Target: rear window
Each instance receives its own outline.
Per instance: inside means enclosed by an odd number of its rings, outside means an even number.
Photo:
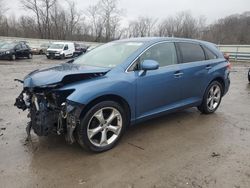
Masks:
[[[207,58],[207,60],[216,59],[218,58],[217,55],[215,55],[212,51],[207,48],[203,46],[203,48],[206,54]]]
[[[182,62],[185,63],[200,61],[202,61],[206,60],[206,58],[203,50],[199,44],[190,43],[186,43],[182,42],[184,43],[178,43],[178,45],[182,55]]]

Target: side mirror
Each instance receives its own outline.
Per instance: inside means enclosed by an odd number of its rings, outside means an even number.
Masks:
[[[159,63],[157,61],[153,60],[145,60],[140,64],[142,65],[140,65],[142,70],[146,71],[153,70],[157,70],[159,67]]]

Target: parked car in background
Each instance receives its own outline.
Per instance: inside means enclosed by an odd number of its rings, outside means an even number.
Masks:
[[[21,58],[26,57],[26,58],[31,59],[32,57],[32,53],[30,47],[24,42],[13,42],[11,43],[6,43],[0,47],[0,59],[3,59],[16,60],[17,58]]]
[[[42,44],[38,47],[34,47],[31,49],[33,54],[38,54],[39,55],[46,54],[48,47],[49,49],[50,44],[49,43],[45,43],[43,44]]]
[[[66,58],[73,57],[75,50],[75,48],[74,43],[70,42],[55,42],[51,44],[47,50],[46,55],[48,59],[53,58],[51,59],[56,58],[64,59]]]
[[[67,141],[71,143],[77,141],[83,147],[95,152],[100,152],[108,150],[115,146],[125,131],[127,126],[172,112],[191,107],[197,107],[204,114],[214,113],[220,105],[222,98],[228,91],[230,83],[230,64],[214,44],[204,41],[174,38],[139,38],[111,42],[103,45],[70,62],[46,69],[35,71],[26,76],[23,82],[23,91],[16,100],[16,106],[21,109],[29,109],[29,116],[31,120],[27,130],[33,129],[38,136],[46,136],[53,133],[65,134]]]
[[[89,47],[83,44],[75,43],[74,42],[75,49],[74,56],[76,57],[81,55],[85,53],[86,53],[86,52],[88,48]]]

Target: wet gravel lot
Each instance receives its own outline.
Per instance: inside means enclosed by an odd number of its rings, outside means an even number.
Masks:
[[[250,188],[250,86],[247,79],[247,74],[249,63],[234,64],[231,76],[231,87],[229,92],[223,99],[221,106],[214,115],[201,115],[196,108],[189,109],[160,118],[144,122],[129,129],[117,147],[105,153],[95,154],[82,150],[78,144],[67,145],[63,137],[55,136],[40,138],[33,134],[31,143],[25,143],[26,134],[25,128],[28,121],[26,117],[27,113],[16,109],[13,105],[15,99],[21,91],[21,85],[13,81],[14,78],[22,78],[32,70],[49,66],[62,62],[58,60],[48,60],[43,56],[34,56],[34,60],[19,60],[15,62],[5,61],[0,61],[0,153],[0,187],[14,188],[19,187],[119,187],[131,188],[142,187],[163,188],[168,187],[187,188],[191,187],[198,188]]]

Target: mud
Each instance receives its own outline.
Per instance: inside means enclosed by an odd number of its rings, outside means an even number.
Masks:
[[[164,188],[168,187],[187,188],[250,188],[250,85],[247,80],[247,71],[250,64],[234,64],[231,76],[232,85],[229,92],[223,99],[221,106],[214,115],[201,115],[196,108],[189,109],[160,118],[148,121],[135,126],[128,130],[119,144],[112,150],[99,154],[93,154],[81,149],[77,144],[67,145],[63,137],[57,136],[39,138],[32,133],[32,143],[25,143],[26,134],[25,129],[27,122],[26,113],[18,110],[13,106],[14,100],[21,90],[21,86],[12,79],[17,78],[22,78],[32,70],[50,66],[62,61],[47,60],[42,56],[35,56],[33,60],[19,60],[15,62],[0,61],[0,153],[0,187],[14,188],[19,187],[27,188],[32,187],[123,187],[128,188],[141,187]]]

